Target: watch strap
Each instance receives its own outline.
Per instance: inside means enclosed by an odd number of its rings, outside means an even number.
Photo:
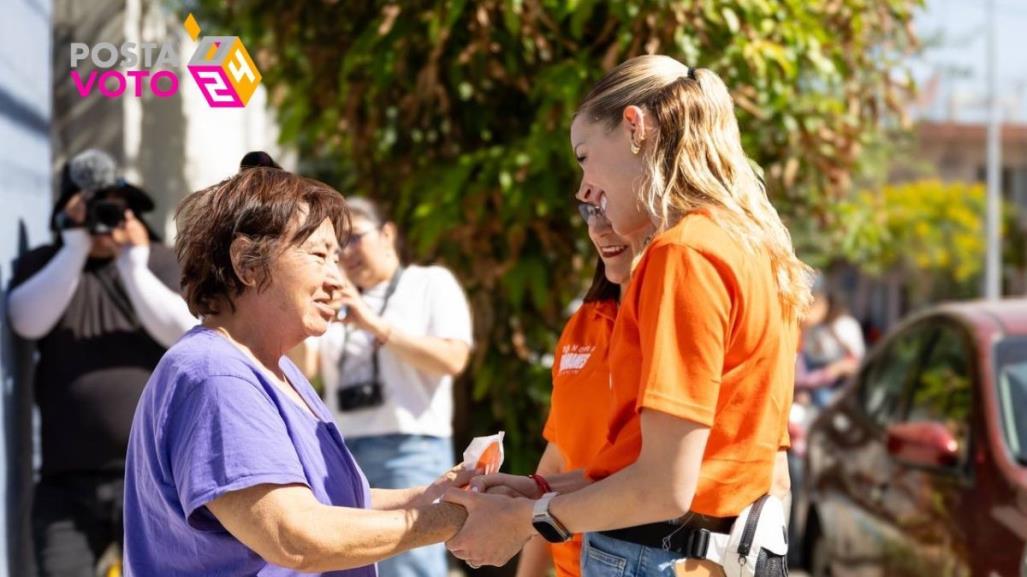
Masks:
[[[545,493],[545,494],[535,502],[533,510],[533,518],[544,518],[549,519],[551,516],[548,511],[550,502],[558,493],[554,492]]]

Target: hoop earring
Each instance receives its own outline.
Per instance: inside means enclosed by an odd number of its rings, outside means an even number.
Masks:
[[[641,149],[640,146],[633,141],[631,141],[630,148],[631,151],[633,155],[638,155]]]

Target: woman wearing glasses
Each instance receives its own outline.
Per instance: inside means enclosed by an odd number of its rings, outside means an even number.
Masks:
[[[529,478],[499,475],[512,485],[520,485],[520,491],[502,491],[508,487],[500,485],[494,492],[541,497],[549,488],[564,489],[567,484],[579,485],[584,481],[582,473],[605,443],[611,399],[609,382],[608,349],[620,298],[629,280],[634,253],[628,242],[614,232],[609,221],[599,208],[591,204],[583,203],[578,206],[580,215],[587,223],[589,236],[598,254],[595,275],[581,305],[567,322],[556,347],[552,372],[553,386],[550,411],[543,434],[548,443],[534,475]],[[554,566],[558,577],[580,577],[581,536],[577,535],[566,543],[550,544],[538,537],[529,541],[522,552],[516,577],[545,577]]]
[[[346,278],[341,289],[341,323],[333,323],[317,344],[319,371],[324,384],[326,404],[332,409],[350,450],[373,487],[399,488],[426,484],[453,465],[452,427],[453,409],[452,379],[466,368],[472,341],[471,315],[463,291],[450,271],[438,266],[402,265],[397,251],[397,226],[383,218],[377,206],[367,199],[356,197],[347,200],[353,231],[342,250],[341,265]],[[412,551],[379,563],[380,577],[445,577],[447,573],[445,549],[442,545]]]

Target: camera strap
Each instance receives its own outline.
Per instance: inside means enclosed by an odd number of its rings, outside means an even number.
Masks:
[[[389,301],[395,292],[405,268],[401,264],[395,272],[390,280],[385,292],[383,302],[377,314],[381,317],[386,311]],[[380,371],[380,365],[379,352],[382,344],[375,339],[372,352],[372,382],[377,382]],[[343,344],[342,351],[338,365],[341,380],[344,367],[347,357],[347,350],[353,328],[347,327]]]
[[[94,276],[103,290],[108,296],[115,307],[122,313],[134,330],[143,328],[141,322],[132,305],[130,299],[116,270],[113,260],[97,270],[96,269]]]

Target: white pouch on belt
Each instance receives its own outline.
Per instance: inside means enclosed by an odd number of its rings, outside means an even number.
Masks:
[[[765,495],[742,511],[732,526],[730,534],[711,533],[706,555],[706,559],[721,565],[727,577],[782,577],[788,575],[786,558],[788,550],[786,517],[781,500],[771,495]]]

